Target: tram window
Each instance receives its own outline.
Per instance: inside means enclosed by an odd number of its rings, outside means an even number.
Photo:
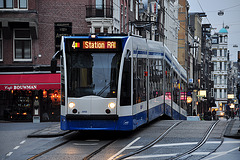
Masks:
[[[60,69],[62,74],[61,75],[61,99],[62,105],[65,105],[65,80],[64,71],[63,56],[60,56],[60,61],[61,59],[60,63],[61,61],[60,65]]]
[[[142,58],[135,58],[134,61],[134,92],[133,94],[134,104],[139,103],[146,100],[146,76],[145,78],[144,73],[146,70],[146,59]]]
[[[121,106],[131,105],[131,59],[127,58],[125,58],[124,63],[122,78],[121,90],[120,105]]]
[[[161,96],[163,92],[162,85],[162,81],[163,81],[161,60],[157,59],[150,59],[149,62],[149,68],[150,66],[149,71],[150,69],[149,77],[149,81],[150,85],[149,89],[150,95],[150,99],[155,98]]]

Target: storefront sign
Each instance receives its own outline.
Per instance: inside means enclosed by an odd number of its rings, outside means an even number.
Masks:
[[[5,91],[22,90],[41,90],[56,89],[60,89],[60,74],[11,74],[7,75],[0,75],[0,92],[1,90]]]
[[[37,90],[37,85],[6,85],[5,87],[4,85],[4,90]]]

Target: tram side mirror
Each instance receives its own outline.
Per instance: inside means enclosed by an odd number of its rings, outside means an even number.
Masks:
[[[52,58],[51,63],[51,73],[56,73],[57,69],[57,59],[59,59],[61,54],[62,54],[62,50],[58,51],[57,51]]]
[[[127,49],[126,60],[130,61],[130,58],[131,52],[132,51],[128,50]]]

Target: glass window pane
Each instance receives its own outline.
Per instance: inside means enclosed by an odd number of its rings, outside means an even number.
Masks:
[[[27,0],[19,0],[19,7],[22,8],[27,8]]]
[[[90,95],[94,95],[104,97],[104,98],[109,97],[116,97],[117,89],[118,71],[120,62],[121,56],[120,54],[112,53],[85,53],[77,54],[68,54],[67,56],[68,76],[70,77],[68,85],[69,85],[69,96],[80,97]]]
[[[13,8],[13,0],[6,0],[6,8]]]
[[[4,3],[3,0],[0,0],[0,8],[3,8],[4,7]]]
[[[18,59],[22,59],[22,41],[15,41],[15,58]]]
[[[0,59],[2,59],[2,40],[0,40]]]
[[[30,45],[31,41],[24,41],[24,59],[30,59],[31,57],[31,43]]]
[[[16,30],[15,33],[15,38],[30,38],[30,31],[28,30]]]
[[[102,9],[102,4],[103,6],[102,0],[96,0],[96,9]]]

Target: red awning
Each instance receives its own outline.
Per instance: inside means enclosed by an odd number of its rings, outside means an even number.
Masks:
[[[0,75],[0,90],[41,90],[56,89],[60,89],[60,74],[12,74],[10,75]]]

